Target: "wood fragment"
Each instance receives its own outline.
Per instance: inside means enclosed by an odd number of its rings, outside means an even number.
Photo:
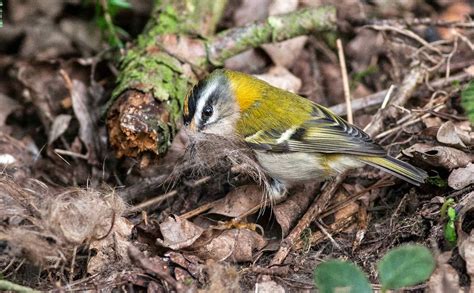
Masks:
[[[185,286],[177,281],[168,273],[162,270],[162,268],[157,267],[151,262],[149,258],[142,253],[139,249],[131,245],[130,245],[128,249],[128,253],[131,260],[137,265],[149,272],[154,273],[158,277],[170,285],[178,293],[186,292]]]

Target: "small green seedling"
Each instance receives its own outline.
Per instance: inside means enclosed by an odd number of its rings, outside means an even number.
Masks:
[[[427,182],[430,184],[440,188],[444,188],[448,186],[447,180],[446,180],[442,178],[438,175],[434,176],[431,176],[427,178]]]
[[[463,108],[466,110],[466,113],[470,120],[470,121],[474,123],[474,81],[471,81],[467,86],[461,93],[461,100]]]
[[[131,4],[124,0],[107,0],[103,1],[96,1],[95,14],[96,22],[103,34],[107,35],[108,39],[108,43],[113,47],[123,48],[125,46],[121,40],[119,35],[128,36],[127,32],[118,26],[113,23],[113,19],[117,14],[120,10],[127,9],[131,9]]]
[[[455,200],[451,198],[446,200],[444,204],[442,206],[440,212],[442,218],[446,220],[446,223],[444,227],[444,237],[447,242],[452,246],[454,247],[456,245],[457,241],[457,236],[455,226],[455,222],[457,218],[457,213],[453,206],[455,205]]]
[[[390,289],[394,290],[418,284],[427,280],[435,269],[435,261],[431,253],[426,247],[419,245],[404,245],[391,250],[379,261],[377,268],[383,293]],[[350,262],[337,260],[331,260],[318,265],[314,272],[314,279],[317,286],[321,293],[342,292],[360,293],[372,292],[372,288],[367,278],[359,267]]]

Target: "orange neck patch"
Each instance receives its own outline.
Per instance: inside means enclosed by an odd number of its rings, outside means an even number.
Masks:
[[[245,74],[239,72],[231,71],[226,70],[225,73],[230,81],[231,87],[241,111],[244,111],[250,107],[256,100],[260,99],[262,94],[262,90],[264,86],[263,82],[255,78]]]

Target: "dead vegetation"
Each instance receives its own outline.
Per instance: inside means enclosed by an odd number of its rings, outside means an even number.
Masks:
[[[409,241],[427,245],[437,257],[437,268],[429,281],[407,291],[454,292],[474,290],[474,153],[474,132],[461,103],[461,94],[474,75],[473,6],[469,1],[312,1],[245,0],[229,2],[215,26],[222,33],[211,39],[218,45],[204,65],[192,62],[204,57],[201,37],[172,35],[160,36],[156,50],[175,56],[187,82],[205,73],[216,64],[246,72],[332,108],[337,114],[349,116],[389,151],[430,173],[429,182],[417,188],[371,168],[358,169],[328,182],[296,187],[285,201],[271,207],[264,199],[261,184],[265,179],[249,153],[244,157],[226,142],[194,145],[213,148],[215,156],[207,158],[196,157],[185,134],[157,130],[147,117],[154,117],[179,129],[180,123],[155,95],[140,90],[138,95],[125,94],[126,104],[115,104],[105,116],[120,69],[118,59],[135,45],[135,41],[145,24],[154,1],[129,1],[132,8],[119,10],[112,24],[125,32],[119,36],[129,44],[122,50],[108,44],[96,22],[95,3],[65,1],[4,1],[4,27],[0,29],[0,262],[0,290],[29,290],[16,284],[39,290],[107,290],[178,292],[304,291],[316,289],[311,275],[316,265],[329,258],[349,259],[362,266],[376,284],[376,261],[389,249]],[[317,7],[324,4],[336,7],[338,29],[304,35],[240,51],[228,40],[253,20],[263,23],[267,17]],[[445,203],[452,199],[457,214],[454,225],[457,238],[453,244],[446,240],[445,227],[448,220],[441,212]],[[158,144],[171,139],[166,155]],[[205,23],[206,34],[213,34],[213,23]],[[100,6],[112,1],[97,1]]]

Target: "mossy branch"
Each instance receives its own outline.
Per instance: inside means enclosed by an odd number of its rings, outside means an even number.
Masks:
[[[23,292],[26,293],[39,293],[40,291],[35,290],[31,288],[23,286],[10,282],[6,280],[0,280],[0,290],[3,291]]]
[[[324,6],[317,8],[300,10],[288,14],[268,17],[265,21],[248,25],[248,26],[230,29],[222,32],[218,34],[208,42],[208,61],[212,64],[218,66],[222,65],[225,60],[248,49],[257,47],[265,43],[278,42],[286,40],[297,36],[304,35],[316,32],[332,31],[336,30],[336,9],[332,6]]]

